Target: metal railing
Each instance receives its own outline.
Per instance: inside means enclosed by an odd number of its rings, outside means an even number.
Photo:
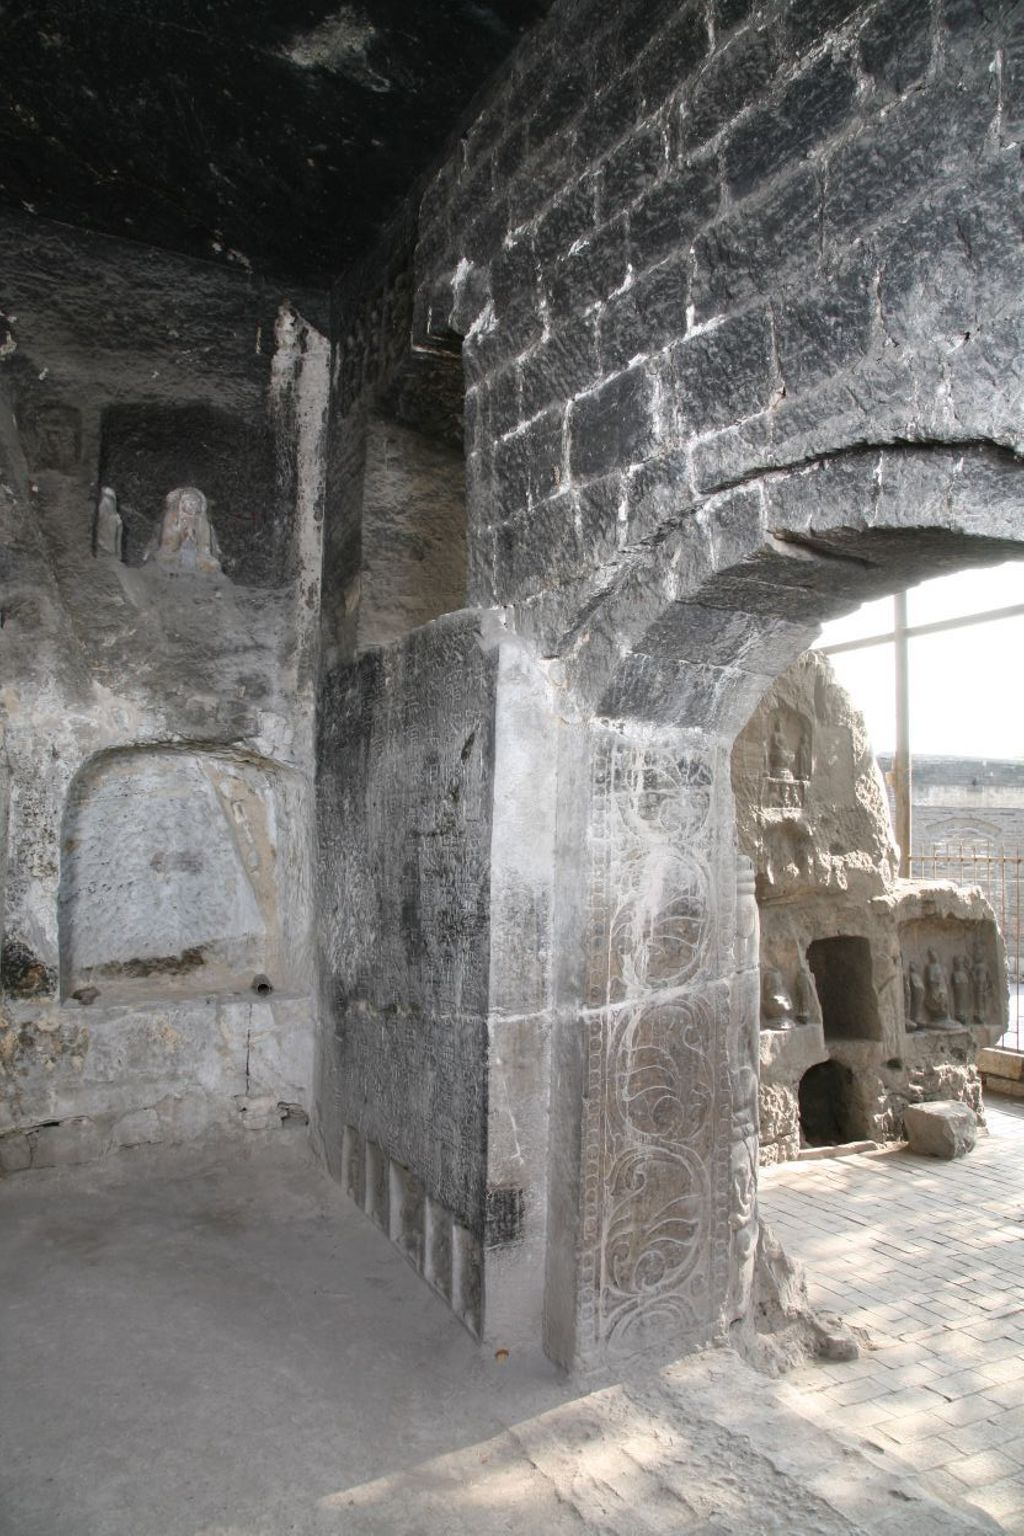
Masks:
[[[937,843],[926,852],[915,850],[911,857],[911,871],[914,878],[952,880],[959,885],[979,885],[992,907],[1006,946],[1009,993],[1009,1028],[998,1044],[1004,1049],[1024,1051],[1024,948],[1022,944],[1022,880],[1024,857],[1019,849],[1012,852],[1004,848],[990,845]]]

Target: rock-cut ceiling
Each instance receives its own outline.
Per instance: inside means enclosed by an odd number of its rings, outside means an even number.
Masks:
[[[324,286],[370,245],[411,185],[436,157],[471,100],[526,29],[549,7],[550,0],[368,0],[351,4],[325,0],[0,0],[0,204],[106,234],[117,235],[309,286]]]

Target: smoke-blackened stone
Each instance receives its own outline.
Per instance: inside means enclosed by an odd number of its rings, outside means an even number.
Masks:
[[[642,368],[633,368],[611,379],[599,389],[575,401],[570,412],[570,467],[574,476],[585,477],[601,474],[643,459],[652,448],[654,440],[652,382]]]

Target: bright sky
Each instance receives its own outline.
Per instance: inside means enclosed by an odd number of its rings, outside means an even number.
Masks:
[[[916,754],[1024,759],[1024,615],[939,635],[921,637],[910,642],[911,747]],[[908,593],[909,626],[1024,603],[1024,561],[968,571],[925,582]],[[837,675],[863,714],[875,752],[893,752],[895,745],[893,647],[889,645],[830,657]],[[817,644],[822,646],[893,630],[894,600],[887,598],[864,605],[853,614],[826,625]]]

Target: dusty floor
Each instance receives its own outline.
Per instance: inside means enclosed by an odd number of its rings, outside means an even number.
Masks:
[[[786,1389],[754,1375],[727,1351],[588,1393],[539,1363],[487,1358],[382,1236],[307,1159],[301,1141],[254,1135],[244,1147],[167,1155],[137,1150],[99,1168],[17,1175],[0,1186],[0,1381],[0,1529],[8,1536],[369,1536],[459,1536],[471,1532],[562,1533],[841,1536],[862,1532],[931,1536],[994,1529],[983,1516],[941,1508],[889,1460],[834,1441],[781,1401]]]
[[[988,1100],[989,1132],[967,1158],[945,1164],[902,1151],[778,1166],[762,1173],[760,1213],[807,1270],[810,1300],[868,1330],[871,1345],[855,1363],[811,1366],[788,1380],[823,1417],[901,1456],[937,1494],[959,1493],[992,1514],[1011,1532],[1024,1533],[1024,1105],[1008,1099]]]

